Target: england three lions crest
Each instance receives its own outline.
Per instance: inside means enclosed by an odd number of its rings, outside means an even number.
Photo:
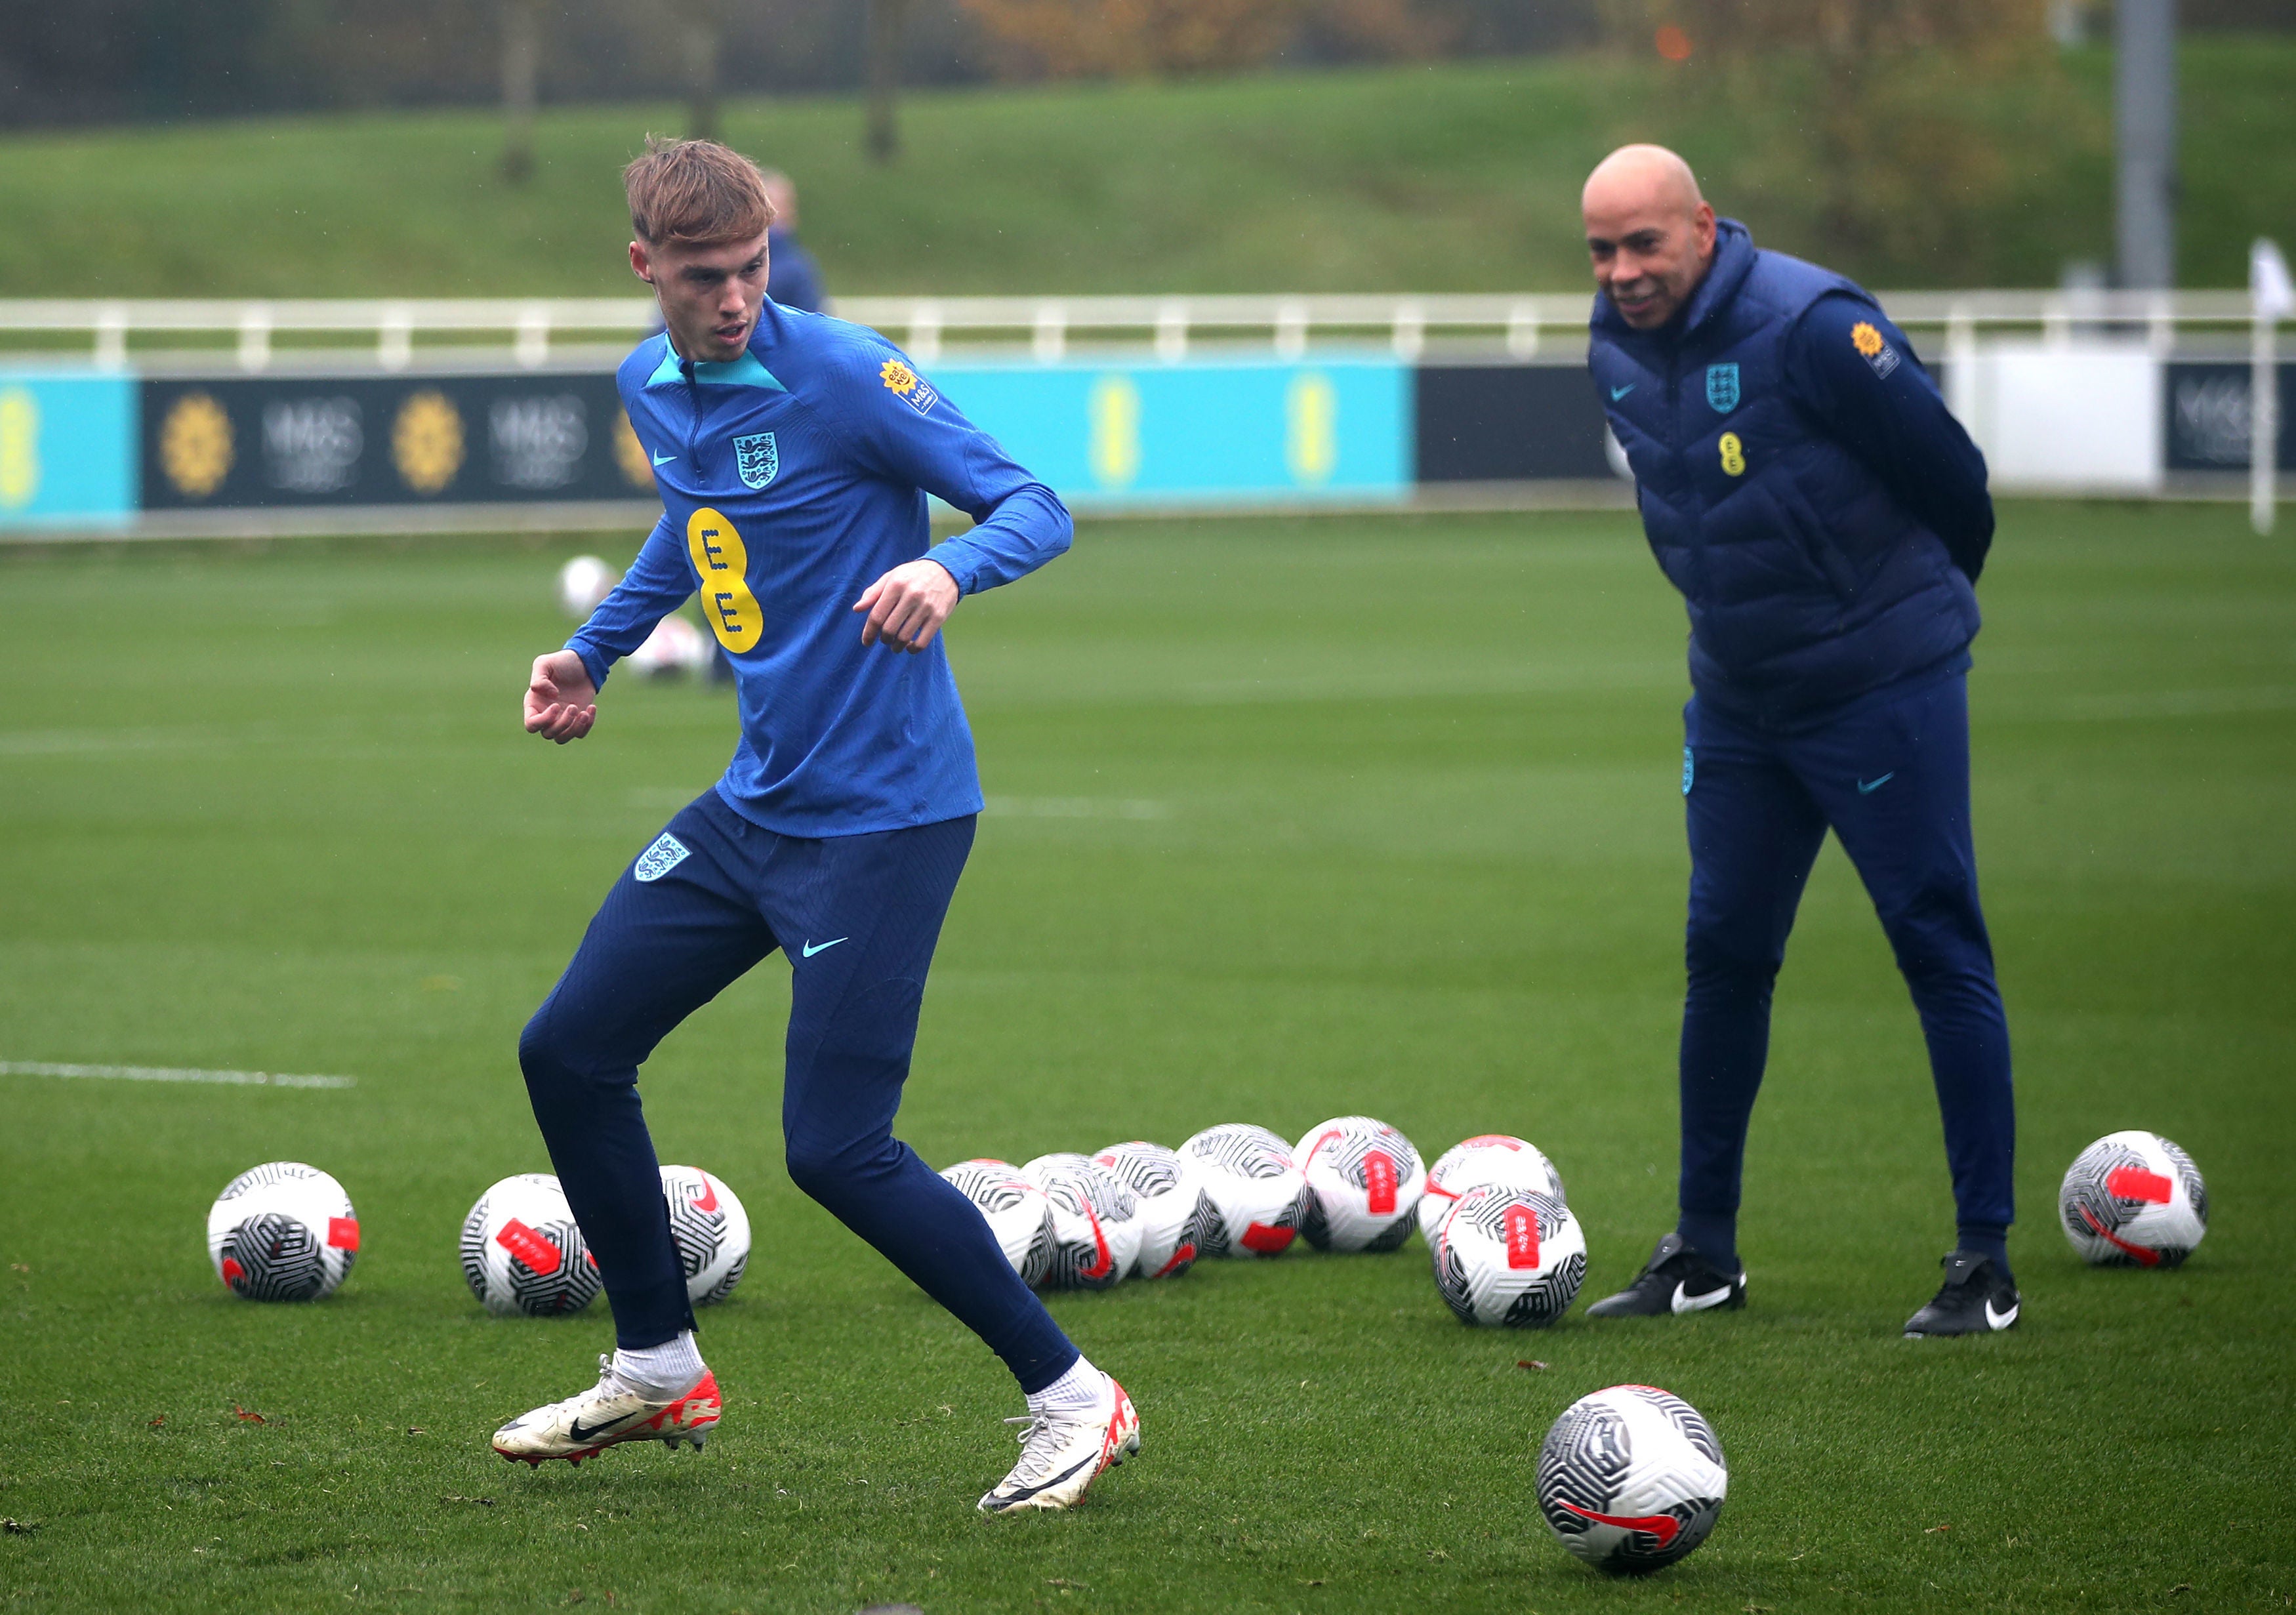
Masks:
[[[1726,414],[1734,410],[1741,400],[1740,375],[1739,365],[1735,362],[1710,365],[1706,372],[1706,396],[1710,406],[1718,413]]]
[[[736,437],[733,440],[738,474],[744,485],[752,489],[763,489],[775,480],[778,471],[778,455],[775,434],[770,432]]]

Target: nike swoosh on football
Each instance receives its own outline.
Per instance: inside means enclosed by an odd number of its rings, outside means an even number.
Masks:
[[[1611,389],[1611,398],[1612,401],[1617,401],[1621,399],[1634,389],[1636,384],[1628,384],[1622,388],[1614,388]]]
[[[570,1439],[578,1442],[586,1441],[620,1427],[643,1415],[644,1410],[640,1410],[586,1429],[577,1420],[570,1422],[568,1431]]]
[[[1694,1296],[1687,1294],[1685,1283],[1678,1281],[1671,1303],[1672,1311],[1677,1314],[1712,1308],[1726,1302],[1731,1293],[1731,1286],[1726,1284],[1716,1291]]]
[[[841,937],[817,945],[808,943],[804,945],[802,951],[804,957],[809,958],[849,939],[849,937]]]
[[[666,456],[656,455],[652,456],[652,465],[657,466],[676,460],[679,456],[672,455]]]
[[[1558,1504],[1571,1513],[1591,1521],[1651,1535],[1656,1537],[1659,1548],[1665,1549],[1679,1533],[1682,1522],[1672,1515],[1628,1516],[1606,1514],[1584,1508],[1566,1499],[1555,1499]]]
[[[1869,782],[1862,780],[1857,781],[1857,789],[1861,794],[1870,793],[1894,778],[1894,770]]]

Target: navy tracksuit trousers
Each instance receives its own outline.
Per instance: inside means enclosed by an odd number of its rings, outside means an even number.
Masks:
[[[1803,887],[1827,829],[1833,830],[1871,896],[1920,1015],[1940,1108],[1963,1246],[1999,1255],[2013,1213],[2014,1117],[2007,1028],[1979,898],[1971,828],[1966,673],[1957,671],[1861,698],[1815,726],[1786,734],[1762,728],[1693,699],[1686,709],[1684,791],[1693,867],[1686,943],[1688,985],[1680,1047],[1682,1164],[1679,1194],[1684,1237],[1709,1254],[1733,1254],[1744,1144],[1767,1055],[1772,990]]]
[[[909,829],[819,840],[782,836],[743,819],[712,790],[687,807],[611,889],[565,972],[524,1030],[519,1052],[536,1118],[612,1307],[619,1345],[632,1350],[664,1343],[693,1323],[636,1085],[637,1069],[670,1029],[779,947],[793,970],[782,1111],[791,1178],[984,1340],[1032,1393],[1065,1373],[1079,1355],[1005,1259],[979,1210],[890,1133],[911,1059],[929,963],[975,831],[972,816]]]

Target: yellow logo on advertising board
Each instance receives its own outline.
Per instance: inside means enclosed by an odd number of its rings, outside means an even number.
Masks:
[[[1718,440],[1721,470],[1727,475],[1736,477],[1743,474],[1747,468],[1742,440],[1735,432],[1725,432]]]
[[[763,624],[758,603],[746,581],[747,551],[738,530],[720,512],[706,506],[696,509],[686,522],[688,553],[701,582],[699,593],[704,613],[718,640],[729,652],[741,653],[754,649],[761,637]]]
[[[28,389],[19,388],[0,391],[0,508],[20,508],[29,504],[38,490],[41,472],[38,447],[40,414],[37,400]]]
[[[1095,382],[1088,401],[1090,464],[1095,480],[1103,488],[1120,488],[1131,484],[1140,469],[1140,399],[1137,389],[1128,377],[1110,374]]]
[[[638,439],[626,414],[617,410],[613,437],[617,464],[626,480],[635,488],[652,490],[656,484],[648,452]]]
[[[187,498],[205,498],[219,488],[234,463],[234,434],[228,414],[210,394],[195,391],[179,398],[162,423],[159,447],[161,468],[179,494]]]
[[[452,402],[439,391],[427,389],[412,394],[402,406],[394,426],[392,439],[394,460],[403,481],[416,493],[437,494],[451,483],[465,460],[465,446],[462,418]]]
[[[1326,376],[1310,372],[1293,379],[1286,396],[1286,463],[1296,481],[1311,484],[1328,480],[1336,468],[1338,399],[1335,388]]]

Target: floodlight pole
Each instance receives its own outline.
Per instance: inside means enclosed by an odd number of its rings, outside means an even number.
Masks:
[[[2118,0],[2116,20],[2117,248],[2119,283],[2128,289],[2168,289],[2176,284],[2177,94],[2177,0]]]

